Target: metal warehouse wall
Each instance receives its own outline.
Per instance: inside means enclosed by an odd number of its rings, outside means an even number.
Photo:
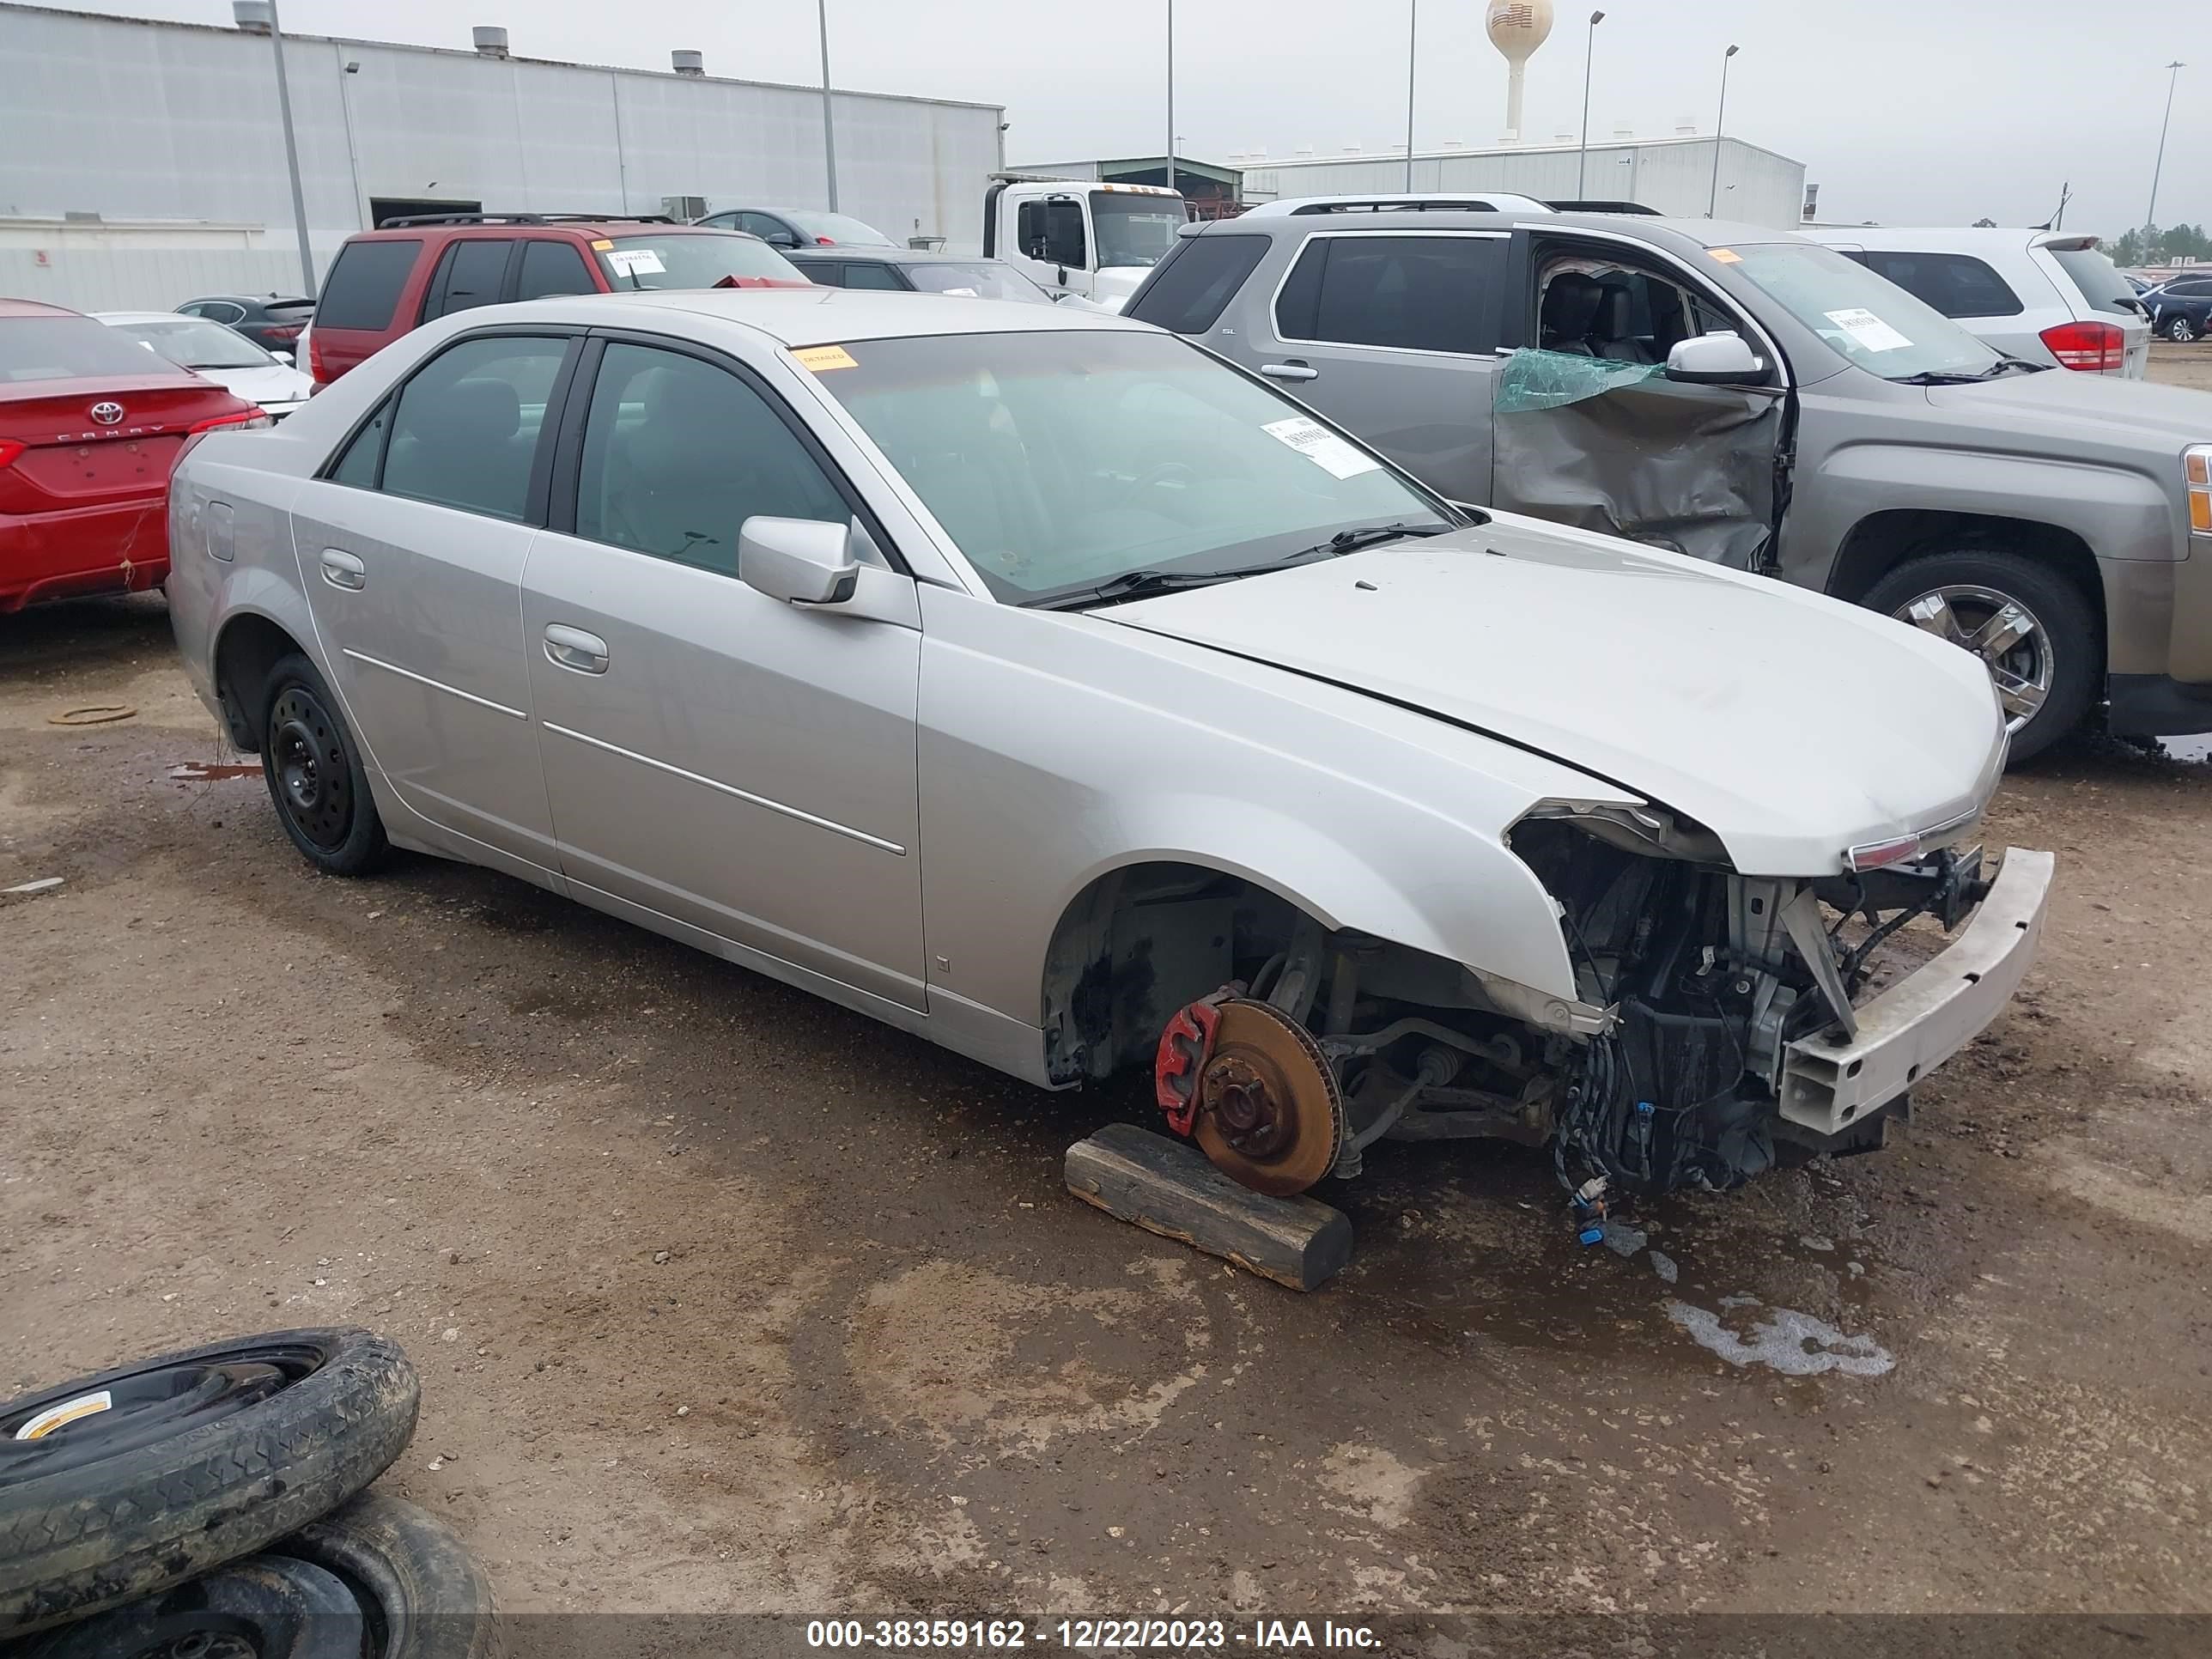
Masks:
[[[365,225],[369,198],[480,200],[488,210],[659,211],[664,195],[702,196],[711,208],[750,202],[817,208],[826,204],[818,90],[290,36],[285,50],[309,227],[319,272],[343,237]],[[111,220],[198,220],[266,227],[261,249],[290,252],[292,217],[269,37],[219,27],[142,21],[0,3],[0,217],[92,212]],[[955,248],[977,246],[987,176],[1000,164],[999,108],[840,91],[835,95],[841,209],[901,240],[915,234],[945,235]],[[167,305],[211,285],[171,267],[160,248],[111,248],[99,304]],[[63,304],[70,273],[54,264],[29,267],[0,246],[0,283],[20,294],[19,269]],[[297,272],[272,284],[258,256],[239,258],[235,286],[297,288]]]
[[[1577,188],[1579,152],[1575,146],[1530,146],[1503,150],[1416,153],[1412,186],[1418,191],[1484,190],[1510,191],[1542,199],[1630,199],[1675,216],[1705,217],[1711,189],[1714,139],[1673,138],[1635,143],[1609,142],[1589,146],[1586,180]],[[1734,138],[1722,138],[1719,218],[1792,229],[1801,222],[1804,165]],[[1249,203],[1286,197],[1396,191],[1405,187],[1406,158],[1380,155],[1248,167],[1244,174],[1244,197]]]

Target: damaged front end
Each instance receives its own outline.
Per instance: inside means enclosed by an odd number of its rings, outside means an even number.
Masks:
[[[1923,917],[1951,934],[1988,899],[1993,887],[1969,817],[1923,835],[1847,854],[1839,875],[1791,879],[1737,875],[1711,834],[1654,809],[1549,802],[1516,824],[1509,842],[1553,896],[1583,999],[1611,1010],[1615,1024],[1567,1057],[1553,1141],[1561,1181],[1573,1192],[1730,1189],[1771,1166],[1778,1139],[1838,1152],[1880,1146],[1884,1109],[1904,1103],[1909,1087],[1996,1015],[2032,957],[2050,864],[2047,854],[2013,853],[2007,866],[2016,879],[2000,927],[1917,963],[1898,936]],[[1865,1046],[1888,1062],[1869,1075]],[[1971,965],[1947,963],[1967,946]]]

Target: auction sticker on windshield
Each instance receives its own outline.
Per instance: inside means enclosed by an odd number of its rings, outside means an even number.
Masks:
[[[608,264],[619,275],[628,276],[665,273],[665,266],[659,252],[650,248],[631,249],[615,248],[604,255]]]
[[[1305,416],[1291,418],[1263,424],[1262,429],[1341,480],[1380,469],[1380,463]]]
[[[1871,352],[1882,352],[1911,347],[1911,340],[1866,308],[1850,308],[1824,313],[1827,319],[1864,349]]]
[[[831,344],[794,349],[792,356],[801,367],[815,373],[859,367],[857,362],[842,345]]]

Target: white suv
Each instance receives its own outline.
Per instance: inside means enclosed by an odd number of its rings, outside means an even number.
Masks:
[[[1866,265],[2005,353],[2021,360],[2140,380],[2145,373],[2152,328],[2132,289],[2089,234],[2010,228],[1806,228],[1801,233]]]

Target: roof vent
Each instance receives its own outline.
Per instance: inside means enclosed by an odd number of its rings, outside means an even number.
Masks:
[[[704,77],[703,54],[697,51],[679,49],[671,52],[672,67],[674,74],[691,77]]]
[[[1346,155],[1359,155],[1362,151],[1362,146],[1358,144],[1349,144],[1343,147],[1343,153]]]
[[[479,55],[493,58],[505,59],[509,56],[508,34],[506,27],[495,26],[477,26],[472,28],[472,41],[475,52]]]
[[[242,31],[261,34],[270,34],[273,28],[272,9],[269,0],[232,0],[234,27]]]

